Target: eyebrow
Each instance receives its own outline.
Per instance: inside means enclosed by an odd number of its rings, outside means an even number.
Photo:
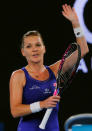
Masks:
[[[41,44],[41,42],[37,41],[39,42],[34,43],[37,44],[39,44],[37,43]],[[28,44],[32,45],[32,43],[26,43],[28,46]],[[25,42],[24,45],[25,47]]]

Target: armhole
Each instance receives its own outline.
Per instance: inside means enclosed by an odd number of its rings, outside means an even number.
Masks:
[[[50,67],[51,66],[46,66],[46,67],[50,73],[50,76],[52,74],[55,78],[56,79],[55,73],[53,71]]]
[[[25,87],[27,79],[26,80],[26,75],[24,70],[23,69],[22,67],[21,71],[22,71],[24,75],[25,83],[23,83],[23,89]]]

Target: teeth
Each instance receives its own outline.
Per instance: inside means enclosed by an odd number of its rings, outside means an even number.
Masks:
[[[39,54],[36,54],[32,56],[37,56]]]

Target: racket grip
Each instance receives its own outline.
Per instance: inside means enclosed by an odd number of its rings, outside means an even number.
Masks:
[[[50,108],[48,109],[47,109],[42,121],[40,125],[39,124],[39,128],[44,129],[45,129],[45,127],[49,118],[50,115],[53,109],[54,108]]]

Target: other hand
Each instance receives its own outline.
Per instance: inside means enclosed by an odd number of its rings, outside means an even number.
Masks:
[[[56,107],[57,102],[61,101],[60,100],[60,96],[52,96],[50,97],[45,100],[40,102],[40,107],[43,108],[49,108]]]
[[[66,4],[64,4],[63,6],[62,4],[63,11],[62,12],[63,16],[73,23],[77,22],[76,23],[79,21],[78,18],[78,17],[74,8],[71,8],[71,6]]]

